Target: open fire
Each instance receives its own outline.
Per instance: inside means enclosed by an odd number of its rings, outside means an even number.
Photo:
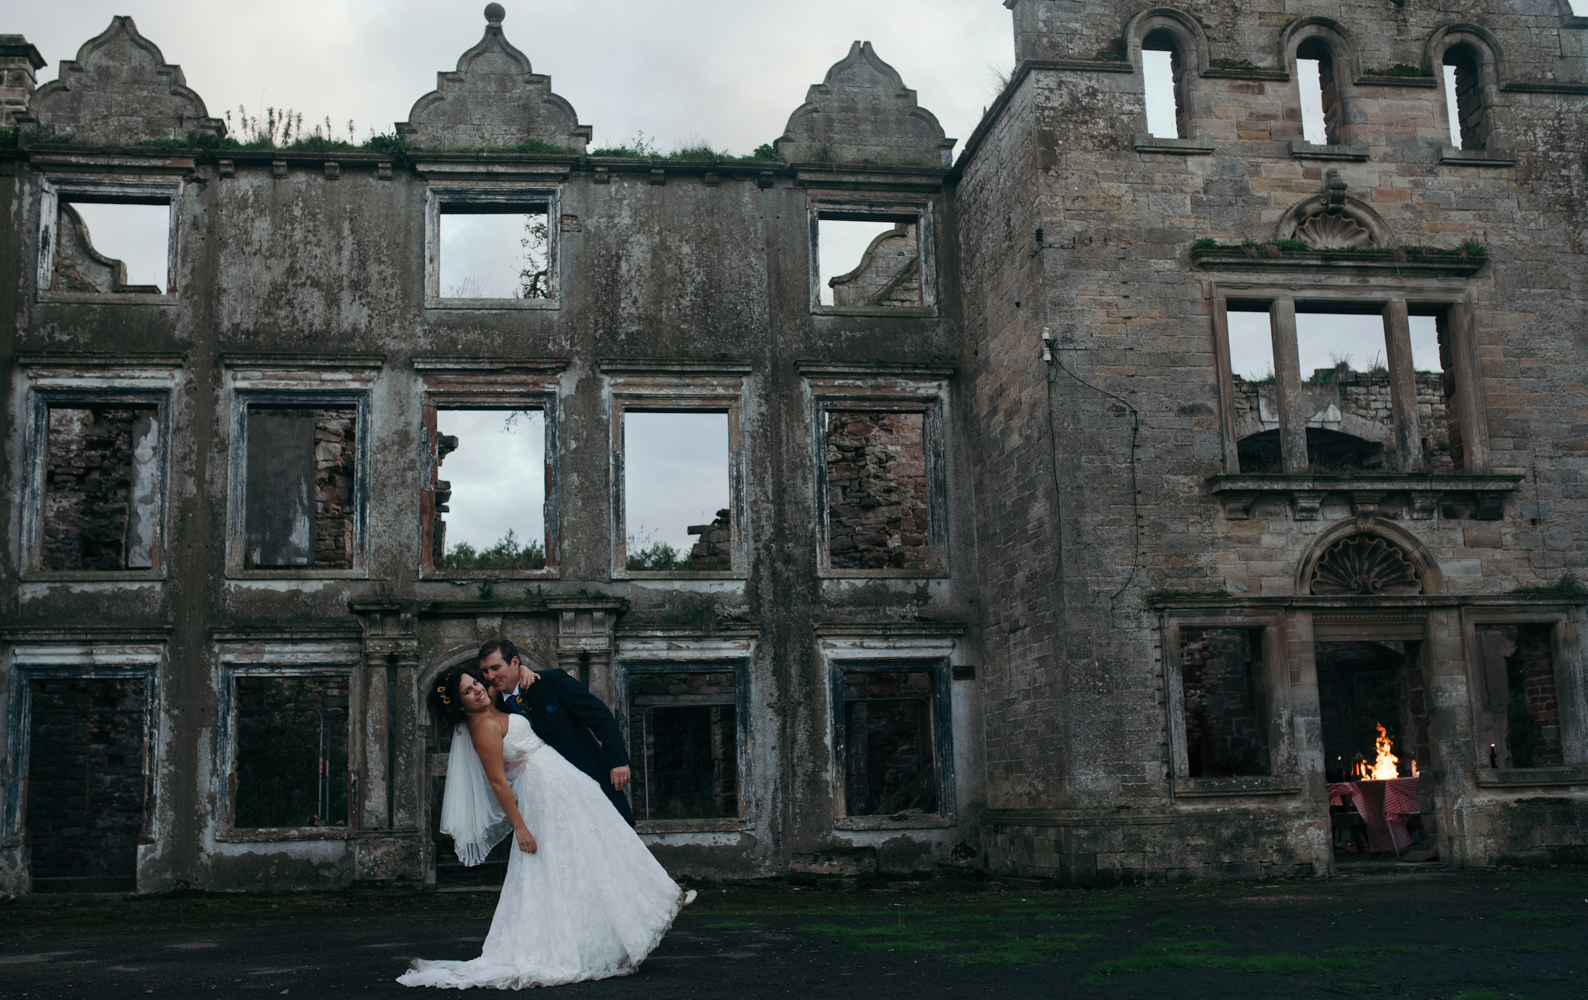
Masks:
[[[1378,732],[1375,742],[1376,758],[1372,765],[1367,769],[1366,778],[1370,780],[1392,780],[1398,777],[1398,757],[1392,753],[1392,741],[1388,736],[1385,727],[1381,724],[1375,724]]]

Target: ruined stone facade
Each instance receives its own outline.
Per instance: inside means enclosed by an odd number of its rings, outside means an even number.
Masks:
[[[243,148],[128,18],[119,18],[37,87],[38,53],[19,36],[0,36],[0,135],[0,330],[6,358],[0,656],[5,758],[0,888],[311,888],[466,881],[434,829],[447,742],[420,710],[428,680],[498,635],[582,679],[619,714],[643,767],[641,834],[677,876],[838,880],[979,867],[1087,884],[1327,873],[1336,867],[1325,782],[1380,724],[1421,780],[1423,834],[1445,862],[1461,866],[1588,861],[1588,703],[1579,638],[1588,508],[1581,446],[1588,25],[1557,0],[1435,3],[1190,2],[1177,7],[1011,0],[1017,69],[961,151],[868,43],[856,43],[791,116],[772,160],[589,156],[592,131],[512,44],[492,3],[484,36],[380,144]],[[726,420],[729,496],[680,569],[630,563],[627,414],[716,413]],[[544,440],[544,536],[497,564],[448,561],[460,452],[438,411],[536,412]],[[446,219],[520,212],[541,227],[533,295],[469,298],[440,280]],[[167,205],[172,223],[165,285],[129,285],[72,207],[103,201]],[[1303,379],[1295,317],[1316,312],[1382,316],[1385,368]],[[817,233],[827,220],[891,223],[824,303]],[[1268,313],[1274,382],[1237,379],[1226,316]],[[1146,132],[1141,53],[1171,51],[1176,137]],[[1297,60],[1316,63],[1327,142],[1304,141]],[[1417,372],[1407,330],[1415,317],[1436,323],[1440,371]],[[1449,131],[1440,74],[1455,72],[1460,144]]]

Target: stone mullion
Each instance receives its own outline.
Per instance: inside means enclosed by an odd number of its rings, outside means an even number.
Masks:
[[[1408,307],[1404,298],[1396,298],[1385,304],[1382,311],[1386,343],[1387,364],[1391,385],[1391,398],[1398,471],[1417,472],[1427,471],[1417,407],[1417,390],[1410,337]]]
[[[1270,320],[1277,404],[1279,411],[1282,470],[1286,473],[1304,473],[1308,465],[1305,406],[1301,386],[1294,298],[1275,298],[1270,307]]]

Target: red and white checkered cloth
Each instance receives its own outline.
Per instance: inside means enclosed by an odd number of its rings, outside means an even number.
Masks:
[[[1369,850],[1374,853],[1392,851],[1398,852],[1411,845],[1411,837],[1400,815],[1420,814],[1420,808],[1416,777],[1403,777],[1390,780],[1330,783],[1326,788],[1332,800],[1349,798],[1363,818],[1369,837]]]

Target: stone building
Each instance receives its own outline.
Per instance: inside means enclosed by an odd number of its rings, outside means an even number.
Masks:
[[[8,891],[424,885],[491,876],[459,869],[433,828],[447,744],[420,708],[428,681],[490,637],[511,636],[537,665],[569,669],[615,708],[631,740],[641,834],[676,875],[850,879],[977,867],[1086,883],[1325,874],[1338,865],[1326,782],[1384,726],[1419,792],[1424,846],[1454,866],[1580,862],[1588,858],[1588,701],[1579,639],[1588,538],[1582,413],[1588,25],[1561,0],[1381,3],[1010,0],[1017,63],[1008,84],[960,149],[869,43],[855,43],[756,157],[656,157],[590,147],[594,132],[507,39],[494,3],[482,39],[379,141],[251,142],[231,134],[129,18],[119,17],[40,86],[40,54],[20,36],[0,36],[0,357],[4,357],[4,558],[0,560],[1,885]],[[685,559],[640,557],[629,512],[645,497],[627,427],[656,413],[711,414],[726,427],[726,495]],[[466,414],[524,414],[544,457],[543,531],[490,557],[456,546]],[[532,259],[505,293],[445,280],[448,226],[477,215],[523,218]],[[88,220],[99,204],[160,206],[170,220],[165,283],[140,284],[94,244]],[[1384,331],[1382,366],[1301,369],[1305,332],[1366,315]],[[823,236],[841,222],[877,226],[860,259],[822,267]],[[1174,114],[1148,131],[1145,77],[1150,63]],[[1251,322],[1272,354],[1267,377],[1245,366]],[[1302,98],[1320,111],[1309,143]]]

